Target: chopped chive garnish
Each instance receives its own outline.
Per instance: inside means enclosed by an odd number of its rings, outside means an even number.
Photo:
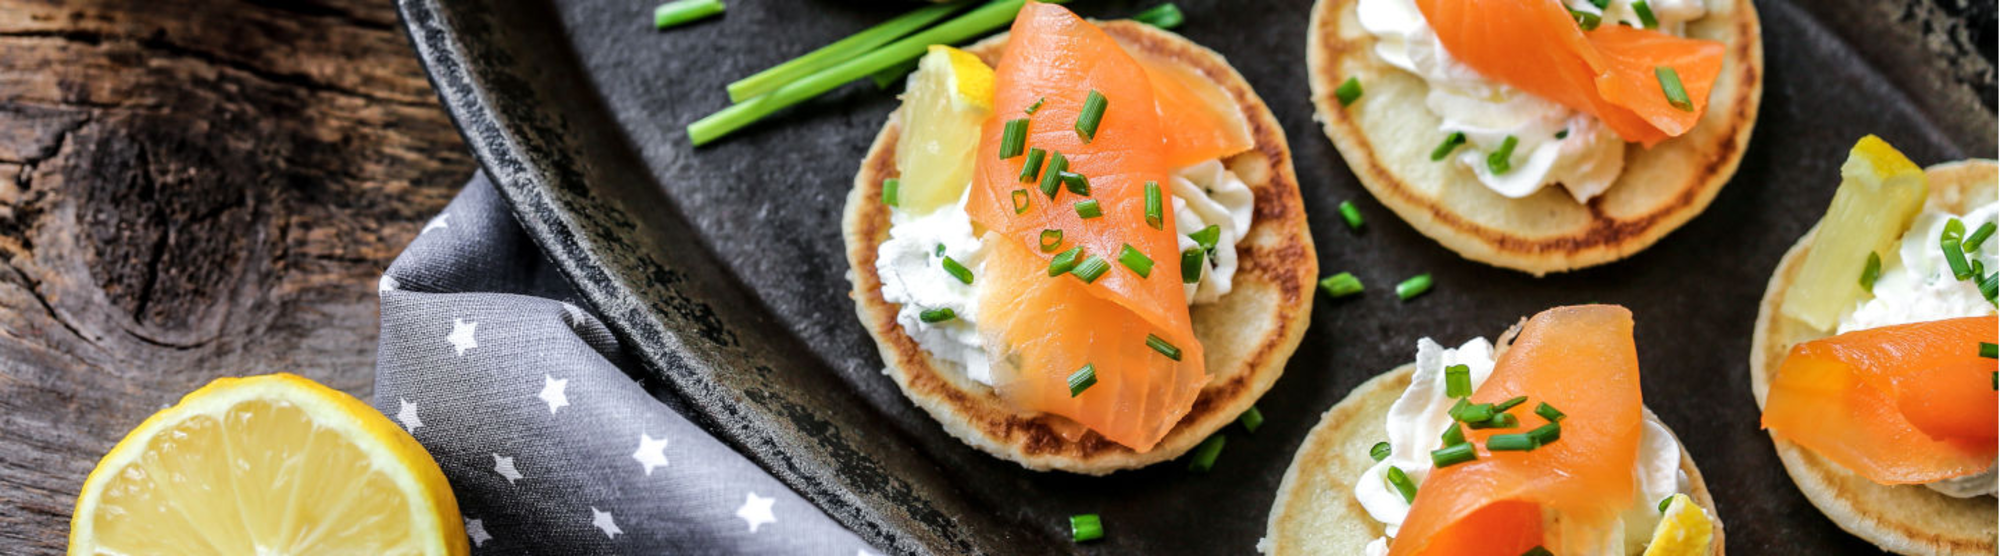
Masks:
[[[1955,278],[1962,280],[1974,278],[1974,274],[1967,261],[1962,248],[1962,244],[1964,233],[1964,225],[1958,218],[1952,218],[1946,222],[1940,241],[1940,245],[1947,263],[1951,269]]]
[[[1031,147],[1028,151],[1019,177],[1019,181],[1025,183],[1036,181],[1040,173],[1042,165],[1047,153],[1043,149],[1036,147]]]
[[[1077,202],[1073,205],[1078,218],[1089,219],[1097,218],[1102,216],[1102,211],[1100,203],[1095,198]]]
[[[1221,434],[1214,434],[1196,448],[1189,464],[1189,471],[1200,473],[1205,473],[1211,470],[1225,443],[1225,437]]]
[[[1496,412],[1505,412],[1525,402],[1528,398],[1525,396],[1518,396],[1495,404],[1494,409]]]
[[[1601,19],[1599,14],[1585,11],[1570,9],[1569,13],[1576,22],[1581,30],[1588,31],[1594,30],[1601,25]]]
[[[1454,398],[1465,398],[1472,394],[1469,365],[1459,364],[1445,368],[1447,396]]]
[[[1163,204],[1162,195],[1159,185],[1154,181],[1147,181],[1144,186],[1145,204],[1145,220],[1147,224],[1157,230],[1163,229]]]
[[[947,256],[943,258],[941,265],[945,271],[964,284],[969,285],[973,284],[974,277],[971,271],[953,259]]]
[[[1087,364],[1072,373],[1067,380],[1072,399],[1076,397],[1095,384],[1097,380],[1094,364]]]
[[[1538,404],[1534,412],[1538,415],[1552,422],[1558,422],[1565,418],[1565,414],[1553,406],[1545,402]]]
[[[1473,429],[1499,429],[1514,428],[1519,425],[1518,420],[1514,415],[1506,413],[1500,413],[1496,410],[1494,414],[1488,419],[1482,421],[1466,422],[1467,426]]]
[[[1148,347],[1175,361],[1180,361],[1182,356],[1181,350],[1166,340],[1159,337],[1157,335],[1149,334],[1146,341]]]
[[[654,22],[656,29],[665,29],[681,25],[723,13],[726,9],[723,3],[718,0],[678,0],[659,5],[654,11]]]
[[[1030,194],[1024,189],[1017,189],[1012,191],[1010,195],[1013,207],[1014,213],[1018,215],[1026,212],[1030,206]]]
[[[1655,71],[1656,77],[1670,105],[1678,109],[1691,112],[1694,108],[1676,70],[1669,66],[1656,66]]]
[[[1407,301],[1428,291],[1432,285],[1432,279],[1430,274],[1426,273],[1412,277],[1398,284],[1395,289],[1397,295],[1402,301]]]
[[[1448,412],[1449,416],[1458,421],[1468,423],[1484,422],[1494,417],[1493,404],[1487,403],[1470,403],[1466,398],[1461,398]]]
[[[1397,467],[1391,465],[1385,472],[1385,480],[1405,499],[1406,503],[1413,503],[1414,499],[1417,494],[1417,487],[1411,480],[1404,471]]]
[[[1258,408],[1252,406],[1238,417],[1239,422],[1248,432],[1255,433],[1258,428],[1263,424],[1264,418]]]
[[[1065,171],[1060,174],[1060,178],[1065,187],[1074,194],[1087,197],[1091,195],[1091,188],[1087,177],[1079,173]]]
[[[1092,255],[1077,265],[1070,273],[1088,284],[1093,282],[1109,270],[1109,263],[1100,257]]]
[[[882,201],[885,205],[893,207],[899,207],[899,186],[900,182],[898,178],[886,178],[882,184]]]
[[[934,256],[943,257],[946,250],[946,246],[942,243],[937,243],[934,248]]]
[[[1188,237],[1194,241],[1202,248],[1204,252],[1213,252],[1219,240],[1220,230],[1218,225],[1211,225],[1188,235]]]
[[[1058,229],[1045,229],[1040,233],[1039,246],[1043,252],[1053,252],[1061,247],[1063,242],[1064,234],[1062,230]]]
[[[939,4],[915,10],[748,77],[729,84],[727,90],[731,103],[741,103],[821,70],[835,66],[920,29],[962,8],[963,4]],[[891,79],[898,78],[916,68],[918,56],[910,56],[908,60],[888,67],[881,72],[902,68]]]
[[[1430,153],[1430,160],[1435,161],[1443,161],[1448,155],[1466,142],[1466,136],[1461,132],[1453,132]]]
[[[1542,426],[1525,433],[1534,438],[1538,446],[1547,446],[1559,440],[1561,436],[1560,424],[1553,421]]]
[[[1530,451],[1538,447],[1532,437],[1526,434],[1498,434],[1487,438],[1486,443],[1487,449],[1493,451]]]
[[[1080,543],[1100,539],[1104,536],[1100,515],[1094,514],[1078,514],[1070,517],[1070,523],[1072,528],[1073,542]]]
[[[1976,252],[1986,240],[1994,234],[1997,228],[2000,228],[1995,222],[1990,221],[1983,224],[1975,231],[1966,237],[1961,250],[1968,253]]]
[[[1471,443],[1466,443],[1431,451],[1431,457],[1435,468],[1443,468],[1477,459],[1476,453]]]
[[[1990,303],[1996,301],[1996,294],[2000,294],[2000,272],[1988,275],[1977,284],[1982,293],[1983,297],[1987,299]]]
[[[1350,200],[1346,201],[1342,201],[1338,207],[1338,211],[1342,218],[1351,229],[1359,231],[1364,224],[1362,215],[1358,212],[1358,207]]]
[[[1458,422],[1454,421],[1448,424],[1448,428],[1440,435],[1441,446],[1449,447],[1459,445],[1467,442],[1464,436],[1463,429]]]
[[[1980,342],[1979,351],[1980,357],[1991,359],[2000,358],[2000,345],[1988,342]]]
[[[1033,103],[1024,109],[1025,114],[1032,115],[1040,109],[1046,101],[1045,97],[1039,98]]]
[[[1086,143],[1093,141],[1095,133],[1102,120],[1109,101],[1098,91],[1093,89],[1088,94],[1074,127],[1078,135]]]
[[[948,308],[936,308],[922,311],[919,315],[921,321],[925,323],[936,323],[951,320],[956,317],[954,309]]]
[[[1871,251],[1868,256],[1867,260],[1859,280],[1859,284],[1863,287],[1865,291],[1872,293],[1872,287],[1879,278],[1881,271],[1881,260],[1878,254]]]
[[[1601,11],[1607,8],[1611,0],[1589,0],[1590,3]]]
[[[1192,284],[1197,283],[1201,280],[1204,270],[1203,260],[1204,256],[1203,252],[1199,247],[1184,250],[1181,255],[1181,276],[1184,284]]]
[[[1337,99],[1343,107],[1348,106],[1363,94],[1363,87],[1356,77],[1351,76],[1336,89],[1335,94]]]
[[[1659,513],[1665,513],[1675,497],[1670,495],[1662,499],[1657,505]]]
[[[1019,118],[1008,121],[1005,125],[998,155],[1000,159],[1008,159],[1023,154],[1025,149],[1029,123],[1028,118]]]
[[[1554,138],[1558,140],[1566,139],[1569,134],[1569,129],[1563,129],[1555,134]]]
[[[1060,191],[1061,180],[1060,175],[1068,169],[1068,160],[1061,152],[1055,151],[1050,153],[1048,161],[1043,171],[1039,185],[1040,191],[1053,200]]]
[[[1123,244],[1118,259],[1121,264],[1143,278],[1149,278],[1153,263],[1151,258],[1128,244]]]
[[[1069,272],[1077,266],[1079,257],[1081,256],[1082,246],[1077,246],[1061,253],[1052,258],[1048,271],[1048,276],[1052,277],[1056,277]]]
[[[1535,546],[1522,554],[1521,556],[1554,556],[1552,552],[1541,546]],[[1591,0],[1594,2],[1601,1],[1599,0]]]
[[[1360,293],[1364,288],[1362,282],[1349,272],[1341,272],[1341,273],[1322,279],[1319,283],[1320,288],[1333,298],[1338,298]]]
[[[1643,29],[1652,29],[1657,28],[1659,24],[1654,14],[1646,0],[1635,0],[1630,6],[1639,19]]]
[[[1172,29],[1184,23],[1184,15],[1175,4],[1169,2],[1153,7],[1131,17],[1132,19],[1162,29]]]
[[[1377,443],[1370,448],[1370,455],[1373,460],[1378,462],[1384,460],[1392,454],[1392,447],[1387,441]]]
[[[1509,134],[1503,141],[1500,147],[1488,154],[1487,163],[1490,172],[1495,175],[1504,174],[1511,170],[1511,157],[1518,142],[1518,138]]]

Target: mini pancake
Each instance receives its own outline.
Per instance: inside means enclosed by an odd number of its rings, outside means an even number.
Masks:
[[[1353,481],[1374,464],[1369,448],[1388,437],[1384,420],[1391,406],[1409,386],[1415,366],[1406,365],[1368,380],[1323,415],[1299,449],[1280,486],[1268,522],[1263,553],[1268,556],[1332,554],[1362,554],[1367,544],[1385,533],[1382,526],[1370,517],[1354,495]],[[1681,470],[1689,476],[1694,501],[1714,515],[1720,515],[1702,476],[1682,445]],[[1724,555],[1724,530],[1720,519],[1715,520],[1711,555]]]
[[[1756,121],[1761,95],[1763,60],[1759,22],[1751,0],[1710,0],[1708,16],[1687,24],[1688,37],[1721,41],[1727,48],[1723,68],[1710,97],[1711,103],[1694,130],[1648,149],[1628,143],[1624,173],[1601,195],[1581,205],[1560,187],[1549,187],[1520,200],[1501,196],[1480,183],[1470,169],[1448,161],[1432,162],[1428,155],[1446,135],[1438,131],[1439,118],[1426,107],[1427,84],[1419,77],[1383,62],[1373,51],[1377,40],[1357,23],[1356,0],[1317,0],[1311,16],[1307,52],[1310,85],[1318,119],[1354,174],[1373,196],[1421,232],[1470,260],[1541,275],[1613,262],[1643,250],[1703,211],[1737,169]],[[1342,107],[1334,92],[1348,77],[1358,77],[1365,92],[1351,107]]]
[[[1839,466],[1790,441],[1773,435],[1776,451],[1795,483],[1811,502],[1843,529],[1888,551],[1906,554],[1996,554],[1996,536],[2000,536],[2000,512],[1993,497],[1953,498],[1919,485],[1881,485]],[[1780,309],[1815,236],[1813,228],[1786,253],[1771,278],[1756,322],[1750,363],[1753,391],[1760,409],[1764,406],[1772,373],[1779,369],[1793,345],[1828,336],[1782,315]],[[1926,168],[1930,188],[1926,207],[1963,213],[1993,199],[2000,190],[1995,178],[2000,166],[1989,160],[1970,160]]]
[[[1035,470],[1059,470],[1096,476],[1176,458],[1246,411],[1277,379],[1307,327],[1318,269],[1290,153],[1280,125],[1265,103],[1220,55],[1172,33],[1130,21],[1095,22],[1133,56],[1174,62],[1211,79],[1235,99],[1250,127],[1256,146],[1223,162],[1251,188],[1255,198],[1253,224],[1238,245],[1238,267],[1232,292],[1215,302],[1191,306],[1194,329],[1206,350],[1205,365],[1211,378],[1185,416],[1154,449],[1141,454],[1089,431],[1076,441],[1067,441],[1050,426],[1050,416],[1018,412],[1006,405],[990,387],[971,381],[959,370],[932,358],[895,322],[899,306],[884,301],[876,265],[879,245],[889,237],[890,209],[879,202],[882,180],[897,176],[894,155],[900,131],[900,111],[892,115],[864,159],[848,199],[843,225],[857,314],[877,344],[889,373],[903,393],[943,425],[948,433],[979,449]],[[1004,33],[966,48],[989,64],[996,64],[1007,39]]]

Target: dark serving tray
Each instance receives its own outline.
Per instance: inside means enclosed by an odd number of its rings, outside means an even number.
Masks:
[[[689,147],[682,126],[727,104],[722,85],[910,9],[914,4],[888,1],[734,0],[720,19],[663,32],[650,29],[651,0],[524,2],[492,0],[400,0],[403,19],[445,105],[525,225],[552,259],[641,358],[662,402],[678,406],[868,540],[896,553],[1250,553],[1263,532],[1275,489],[1303,436],[1323,412],[1364,379],[1408,361],[1422,335],[1450,342],[1496,333],[1519,318],[1556,304],[1609,301],[1635,310],[1648,404],[1686,441],[1713,488],[1733,551],[1745,554],[1867,553],[1874,549],[1838,529],[1797,493],[1758,426],[1747,375],[1747,352],[1757,303],[1776,260],[1823,212],[1847,149],[1860,134],[1879,133],[1923,164],[1995,154],[1995,8],[1991,1],[1776,0],[1760,2],[1767,61],[1762,116],[1739,173],[1706,212],[1644,253],[1604,267],[1540,279],[1463,260],[1403,224],[1359,186],[1313,120],[1303,63],[1308,0],[1178,0],[1188,17],[1180,32],[1228,57],[1279,115],[1291,142],[1322,270],[1354,272],[1376,289],[1356,299],[1318,300],[1311,326],[1284,376],[1259,404],[1268,422],[1254,435],[1235,429],[1212,474],[1191,474],[1180,461],[1101,478],[1027,471],[962,445],[898,393],[853,312],[838,226],[843,203],[863,152],[897,101],[867,83],[846,87],[701,150]],[[1069,543],[1066,515],[1101,512],[1108,537],[1082,547]],[[1436,274],[1436,290],[1404,304],[1380,287],[1422,271]],[[1124,17],[1155,2],[1077,0],[1070,7],[1090,17]],[[1369,221],[1358,234],[1339,224],[1334,207],[1352,198]]]

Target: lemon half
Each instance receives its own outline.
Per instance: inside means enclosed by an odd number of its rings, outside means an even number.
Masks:
[[[443,473],[422,446],[390,420],[359,399],[289,373],[246,378],[220,378],[145,420],[106,455],[85,480],[71,521],[70,554],[306,554],[461,555],[470,552],[457,506]]]
[[[896,163],[899,175],[897,206],[904,210],[922,214],[956,201],[971,181],[983,124],[991,113],[995,86],[994,71],[976,56],[958,49],[940,45],[932,45],[910,78],[901,109],[902,135],[897,144]]]
[[[1713,536],[1713,524],[1706,512],[1686,494],[1675,494],[1665,510],[1645,551],[1643,556],[1703,556],[1709,554]]]

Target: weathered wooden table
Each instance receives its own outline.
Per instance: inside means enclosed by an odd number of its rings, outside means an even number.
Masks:
[[[0,272],[0,554],[62,553],[75,493],[99,456],[148,415],[216,376],[288,371],[366,398],[371,394],[378,318],[375,282],[392,258],[451,197],[476,166],[433,94],[387,0],[0,0]]]

